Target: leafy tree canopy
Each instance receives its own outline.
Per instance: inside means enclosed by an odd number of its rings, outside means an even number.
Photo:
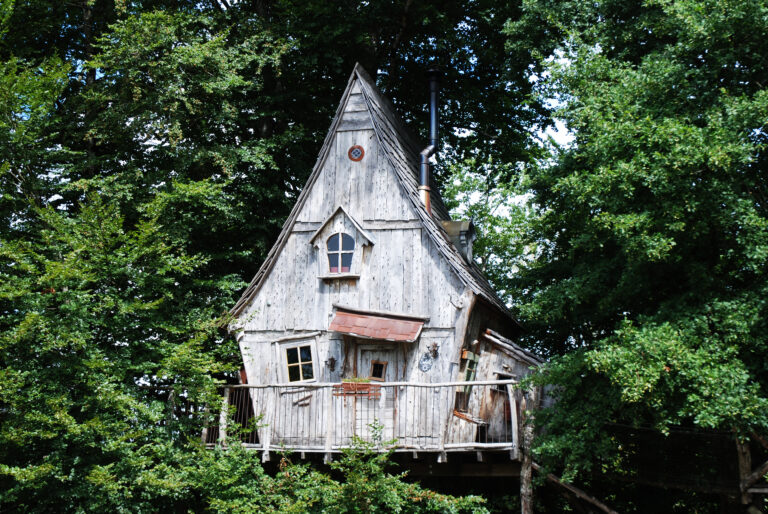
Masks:
[[[529,242],[537,245],[534,255],[515,278],[519,312],[529,328],[528,338],[555,357],[543,380],[553,382],[560,403],[540,418],[547,428],[539,442],[539,454],[564,463],[570,472],[603,467],[620,468],[617,442],[606,428],[611,423],[651,426],[665,432],[673,424],[737,432],[742,437],[768,430],[768,378],[765,365],[768,222],[766,207],[766,121],[768,117],[768,54],[763,43],[768,32],[768,3],[758,0],[732,2],[711,0],[562,2],[526,1],[526,22],[509,22],[507,32],[514,38],[532,19],[548,27],[547,33],[562,41],[541,88],[561,101],[560,115],[576,138],[570,146],[555,149],[553,160],[529,170],[524,190],[531,193],[536,212],[529,224]]]
[[[525,45],[510,53],[505,47],[504,22],[520,15],[520,3],[474,2],[250,2],[163,0],[0,0],[0,509],[124,511],[207,508],[214,510],[321,509],[368,491],[348,489],[381,480],[392,494],[371,500],[370,510],[436,511],[482,508],[477,503],[432,494],[373,467],[349,468],[348,481],[337,482],[303,467],[290,467],[285,477],[267,478],[253,455],[202,449],[198,443],[204,415],[182,421],[168,416],[167,405],[171,397],[213,403],[217,384],[232,378],[241,360],[236,345],[221,331],[221,318],[258,267],[308,175],[354,62],[360,61],[417,127],[426,126],[424,69],[433,62],[445,69],[443,123],[450,160],[518,160],[539,152],[526,129],[545,120],[546,108],[531,95],[531,52]]]

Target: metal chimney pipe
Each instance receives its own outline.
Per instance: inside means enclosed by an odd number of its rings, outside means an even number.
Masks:
[[[433,69],[428,70],[427,74],[429,81],[429,114],[430,118],[429,139],[429,145],[420,154],[420,184],[419,189],[421,199],[426,208],[427,212],[431,214],[431,206],[429,180],[430,168],[429,159],[432,155],[437,153],[438,145],[438,107],[439,79],[442,73],[437,69]]]

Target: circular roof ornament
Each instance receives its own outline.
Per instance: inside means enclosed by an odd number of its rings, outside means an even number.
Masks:
[[[358,145],[353,145],[355,146],[350,147],[348,151],[348,156],[350,160],[355,161],[361,161],[364,156],[364,151],[363,147]]]

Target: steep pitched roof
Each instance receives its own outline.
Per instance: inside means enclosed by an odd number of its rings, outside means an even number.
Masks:
[[[230,312],[237,318],[257,293],[275,263],[280,252],[286,243],[311,188],[320,173],[331,146],[336,129],[340,122],[347,99],[356,80],[357,80],[372,120],[374,132],[386,158],[395,171],[398,179],[428,235],[462,282],[479,297],[511,319],[512,315],[475,264],[466,262],[452,243],[442,226],[440,220],[451,220],[433,179],[430,185],[432,192],[432,216],[427,212],[419,197],[419,153],[423,147],[395,114],[395,107],[380,92],[371,78],[360,65],[356,64],[309,179],[284,225],[278,238],[261,267],[239,300]]]

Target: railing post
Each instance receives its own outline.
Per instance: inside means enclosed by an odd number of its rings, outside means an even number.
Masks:
[[[324,463],[329,463],[332,459],[332,447],[334,438],[335,416],[335,411],[333,403],[333,393],[332,388],[324,387],[323,390],[325,396],[324,401],[326,416],[326,428],[324,450],[325,450]]]
[[[227,433],[227,426],[229,410],[229,406],[230,388],[225,386],[223,396],[222,405],[219,418],[219,439],[222,446],[226,445]]]
[[[445,444],[447,436],[447,430],[450,419],[450,406],[448,401],[449,393],[444,401],[442,398],[442,394],[443,390],[451,390],[442,385],[439,389],[438,411],[437,418],[440,423],[439,450],[438,463],[447,462],[447,454],[445,450]],[[439,410],[445,408],[446,414],[442,415]]]
[[[280,394],[276,387],[270,387],[265,390],[268,392],[265,410],[265,417],[267,421],[263,430],[263,437],[262,448],[263,452],[261,461],[266,462],[270,460],[270,456],[271,434],[274,422],[275,404],[275,398]]]

